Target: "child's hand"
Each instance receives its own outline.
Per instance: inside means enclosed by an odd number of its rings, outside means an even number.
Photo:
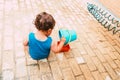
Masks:
[[[60,41],[65,42],[66,40],[63,36]]]

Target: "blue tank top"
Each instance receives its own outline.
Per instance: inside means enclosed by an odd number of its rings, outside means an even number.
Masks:
[[[37,40],[35,37],[35,34],[31,32],[29,35],[29,45],[28,43],[29,47],[29,53],[31,57],[35,60],[38,60],[46,58],[49,56],[51,44],[52,42],[52,38],[50,37],[46,38],[48,39],[44,41]]]

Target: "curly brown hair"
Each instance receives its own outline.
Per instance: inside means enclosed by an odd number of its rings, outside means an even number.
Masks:
[[[53,29],[55,25],[55,21],[53,17],[49,14],[45,12],[43,12],[37,15],[34,23],[36,28],[39,30],[47,31],[49,29]]]

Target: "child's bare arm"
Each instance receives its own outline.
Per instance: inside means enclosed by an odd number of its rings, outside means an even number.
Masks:
[[[53,42],[51,48],[52,51],[56,53],[60,52],[60,51],[62,48],[66,40],[64,37],[62,38],[61,39],[59,44],[56,43],[58,42]]]
[[[24,38],[23,44],[24,46],[28,46],[28,38],[26,38],[25,40]]]

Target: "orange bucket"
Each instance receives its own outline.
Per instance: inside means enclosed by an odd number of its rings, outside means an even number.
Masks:
[[[69,44],[67,44],[63,46],[60,52],[68,52],[70,48]],[[60,41],[58,41],[58,43],[59,45]]]

